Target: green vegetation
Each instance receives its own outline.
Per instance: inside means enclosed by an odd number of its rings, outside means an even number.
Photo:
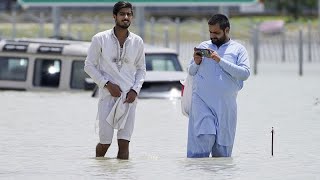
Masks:
[[[314,11],[316,12],[317,8],[317,1],[319,0],[266,0],[265,3],[265,8],[268,9],[275,9],[285,15],[288,15],[290,21],[296,21],[302,17],[304,15],[309,13],[310,14]],[[303,11],[307,11],[308,13],[307,13]]]
[[[316,19],[306,19],[301,18],[295,22],[291,22],[289,16],[273,16],[271,17],[253,16],[251,17],[231,17],[231,32],[234,37],[239,38],[250,38],[251,34],[250,33],[254,24],[258,24],[264,21],[271,20],[276,20],[280,19],[286,21],[286,29],[289,31],[295,31],[301,28],[306,29],[310,21],[313,31],[318,31],[318,27],[319,21]],[[90,41],[92,36],[97,32],[105,29],[109,29],[113,27],[113,22],[108,22],[110,23],[100,24],[98,28],[92,23],[72,23],[69,28],[66,23],[61,25],[61,34],[64,36],[70,35],[70,36],[84,40]],[[209,36],[206,21],[189,20],[181,23],[179,27],[180,35],[180,41],[185,42],[201,41],[205,38]],[[168,39],[171,41],[175,41],[177,37],[176,32],[177,25],[173,22],[165,23],[157,23],[153,25],[148,21],[145,28],[145,42],[151,42],[153,33],[154,41],[156,43],[164,43],[164,33],[167,29],[168,35]],[[40,27],[38,23],[18,23],[16,26],[16,37],[48,37],[53,35],[53,26],[50,22],[43,25],[43,32],[41,32]],[[8,23],[1,23],[0,30],[0,37],[10,38],[12,37],[13,29],[12,24]],[[131,28],[131,31],[138,33],[137,25],[133,24]],[[68,35],[68,29],[71,30]]]

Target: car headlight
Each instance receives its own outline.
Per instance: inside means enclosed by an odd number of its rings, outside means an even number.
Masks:
[[[180,97],[181,92],[176,88],[172,88],[170,91],[170,97],[174,97],[175,98]]]

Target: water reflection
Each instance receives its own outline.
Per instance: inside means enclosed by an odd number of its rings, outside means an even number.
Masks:
[[[134,172],[134,165],[132,161],[128,160],[121,160],[114,158],[94,158],[94,163],[93,168],[96,169],[94,176],[97,177],[101,177],[109,179],[111,178],[114,179],[136,179],[136,176]]]
[[[186,158],[185,160],[180,162],[185,169],[186,171],[190,171],[191,174],[196,173],[202,176],[204,176],[209,177],[210,175],[215,176],[218,174],[226,176],[231,178],[235,174],[232,172],[235,172],[237,168],[236,164],[233,162],[233,158],[204,158],[188,159]]]

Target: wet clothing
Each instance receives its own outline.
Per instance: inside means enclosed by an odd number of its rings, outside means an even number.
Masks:
[[[243,81],[249,77],[250,73],[250,66],[247,52],[243,45],[230,39],[228,42],[220,46],[219,48],[210,41],[206,41],[201,43],[197,48],[208,48],[217,52],[221,58],[219,63],[212,59],[203,57],[202,61],[200,65],[195,64],[193,60],[192,61],[188,68],[188,73],[193,76],[193,92],[192,97],[191,112],[189,116],[188,141],[188,157],[196,156],[196,154],[210,154],[214,155],[215,152],[212,152],[214,145],[225,147],[229,150],[221,156],[231,156],[232,149],[235,137],[237,118],[237,105],[236,100],[238,92],[243,86]],[[206,148],[199,149],[202,146]]]
[[[99,88],[99,98],[97,118],[99,121],[99,128],[100,144],[110,144],[111,142],[114,128],[109,125],[106,120],[113,106],[116,102],[117,98],[111,96],[110,92],[105,88],[105,84],[109,81],[119,86],[122,92],[128,92],[132,89],[139,94],[141,88],[145,77],[146,72],[145,61],[144,44],[142,39],[130,31],[122,47],[120,47],[120,44],[114,32],[114,28],[100,33],[93,36],[91,44],[89,48],[84,68],[85,72],[92,78]],[[117,139],[121,139],[130,140],[133,129],[136,103],[136,99],[127,115],[127,119],[123,129],[118,131],[118,136],[121,131],[127,131],[124,136]]]
[[[117,99],[112,108],[106,119],[106,121],[115,129],[119,129],[117,130],[124,129],[124,127],[128,118],[131,107],[133,103],[122,103],[126,100],[126,96],[127,92],[121,93],[121,95],[119,98],[115,98]]]
[[[116,129],[113,125],[113,124],[108,123],[107,118],[115,104],[118,99],[118,98],[110,96],[108,96],[103,99],[99,99],[98,106],[98,115],[97,117],[99,129],[99,139],[101,144],[111,144],[112,142],[113,137],[114,133],[114,129]],[[135,119],[135,113],[137,101],[137,98],[132,104],[129,110],[124,127],[118,129],[117,134],[117,139],[124,139],[130,141],[133,132]]]

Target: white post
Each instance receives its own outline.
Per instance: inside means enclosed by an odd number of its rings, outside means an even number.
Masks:
[[[285,62],[286,60],[286,55],[285,57],[286,51],[285,52],[286,48],[286,30],[287,29],[283,28],[281,36],[282,51],[282,62]]]
[[[176,50],[178,54],[180,51],[180,18],[177,17],[175,20],[176,26]]]
[[[168,48],[169,46],[169,34],[168,30],[169,32],[168,27],[167,25],[165,26],[164,27],[164,46]]]
[[[67,36],[70,37],[71,37],[71,36],[72,32],[71,34],[72,29],[71,31],[72,20],[72,16],[70,13],[67,18]]]
[[[60,19],[61,13],[61,7],[57,7],[55,6],[53,7],[52,8],[52,18],[54,26],[54,34],[52,35],[56,36],[60,36],[61,35],[60,33],[61,17]]]
[[[308,20],[308,61],[311,62],[312,60],[312,53],[311,49],[312,47],[311,42],[312,44],[311,40],[312,41],[311,37],[312,29],[312,25],[310,20]]]
[[[258,69],[259,53],[259,31],[258,26],[256,23],[253,28],[254,28],[253,31],[254,29],[253,36],[253,50],[254,58],[253,63],[254,61],[254,75],[257,75],[258,71],[257,69]]]
[[[42,38],[44,37],[44,26],[45,20],[44,13],[42,12],[40,12],[39,25],[39,37]]]
[[[16,38],[16,26],[17,16],[16,18],[17,15],[15,7],[12,12],[11,23],[12,21],[12,34],[11,38],[13,39]]]
[[[211,38],[209,38],[208,26],[208,22],[206,18],[203,18],[202,21],[202,40],[205,41]]]
[[[299,33],[299,39],[298,43],[299,43],[298,50],[299,56],[298,54],[299,60],[299,75],[302,76],[303,74],[303,33],[302,28],[300,28]]]
[[[96,16],[94,18],[94,30],[95,32],[93,33],[98,33],[100,29],[99,26],[100,25],[99,22],[99,18],[100,17]]]
[[[136,16],[136,20],[138,27],[138,31],[141,38],[144,39],[145,37],[145,15],[144,6],[136,6],[136,11],[134,12]]]
[[[154,45],[155,43],[155,31],[154,33],[155,27],[154,29],[155,23],[155,18],[153,17],[151,17],[150,22],[150,34],[151,38],[150,36],[151,45]]]
[[[229,16],[229,7],[227,6],[222,5],[220,6],[219,7],[219,13],[226,15],[228,18]]]

